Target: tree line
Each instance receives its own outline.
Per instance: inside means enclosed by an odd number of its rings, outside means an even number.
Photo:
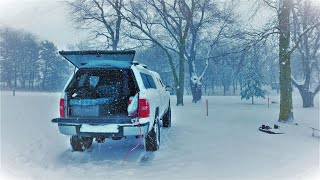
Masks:
[[[240,32],[241,34],[240,25],[236,20],[234,10],[238,4],[232,1],[220,2],[212,0],[175,0],[171,1],[159,0],[133,1],[125,0],[85,0],[81,1],[66,1],[67,6],[69,7],[70,17],[77,27],[91,30],[93,36],[96,40],[105,42],[104,47],[114,50],[155,45],[164,55],[171,72],[173,84],[177,98],[177,105],[183,105],[183,97],[186,85],[190,88],[191,93],[193,97],[193,102],[200,101],[202,94],[202,82],[215,53],[220,44],[226,44],[236,38]]]
[[[264,36],[269,36],[275,34],[277,38],[279,71],[280,93],[280,108],[279,121],[285,122],[294,121],[292,101],[292,86],[295,86],[299,91],[303,101],[303,107],[314,107],[314,97],[320,91],[319,67],[319,63],[320,17],[320,4],[315,1],[309,0],[281,0],[277,1],[269,0],[263,0],[263,3],[273,11],[275,15],[274,22],[270,22],[267,30],[264,31]]]
[[[320,23],[320,6],[313,0],[269,0],[255,1],[245,14],[239,8],[243,2],[239,0],[222,1],[214,0],[69,0],[65,2],[71,20],[77,29],[82,29],[90,32],[90,39],[71,46],[68,49],[77,50],[99,49],[106,50],[123,50],[134,49],[138,51],[137,60],[141,61],[157,71],[166,83],[174,87],[174,92],[177,98],[177,105],[183,105],[183,94],[191,94],[194,102],[199,101],[203,94],[210,95],[220,93],[224,95],[231,94],[239,94],[245,99],[253,99],[253,97],[264,97],[266,93],[265,87],[268,85],[280,93],[280,112],[279,121],[293,120],[292,105],[292,86],[296,87],[300,93],[303,100],[303,107],[313,107],[314,96],[320,91],[319,59]],[[62,80],[66,78],[65,74],[70,69],[65,61],[58,57],[56,48],[53,44],[50,48],[42,48],[49,43],[39,42],[36,37],[24,32],[17,36],[10,36],[8,30],[1,30],[1,77],[8,87],[13,87],[46,89],[57,88]],[[267,22],[258,26],[252,23],[261,9],[268,9]]]
[[[70,65],[58,55],[57,47],[53,43],[46,40],[42,41],[39,40],[36,35],[25,31],[7,27],[0,28],[0,70],[1,88],[4,89],[49,91],[60,91],[63,87],[66,80],[70,74]]]
[[[262,87],[267,84],[280,91],[280,112],[279,121],[293,120],[292,107],[292,85],[298,88],[303,100],[303,107],[313,107],[313,100],[316,93],[320,90],[319,67],[319,25],[320,21],[319,4],[311,0],[269,0],[255,1],[251,8],[247,6],[246,15],[240,12],[238,6],[241,6],[241,1],[233,0],[228,1],[208,0],[146,0],[142,1],[122,0],[66,0],[66,4],[69,9],[70,17],[77,27],[91,31],[92,39],[101,43],[102,47],[115,50],[122,49],[138,48],[147,51],[152,47],[156,47],[160,51],[163,58],[167,61],[165,71],[171,73],[171,80],[177,96],[177,105],[183,105],[183,94],[191,92],[194,102],[200,101],[203,91],[215,92],[216,85],[222,87],[225,95],[232,88],[234,93],[240,88],[242,97],[246,99],[256,96],[265,96],[265,91]],[[248,21],[254,18],[262,8],[270,11],[268,21],[262,26],[256,27]],[[240,15],[252,17],[244,20]],[[151,60],[146,64],[154,64]],[[162,61],[158,57],[156,61]]]

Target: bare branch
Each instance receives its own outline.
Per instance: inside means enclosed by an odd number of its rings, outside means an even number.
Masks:
[[[304,35],[308,33],[308,32],[312,30],[316,27],[320,25],[320,21],[318,22],[304,30],[298,37],[297,39],[299,40],[295,42],[295,45],[287,52],[290,56],[294,51],[295,49],[299,47],[299,45],[301,42]]]
[[[265,3],[270,7],[276,10],[277,12],[278,10],[278,8],[273,4],[272,3],[270,0],[263,0],[264,4]],[[273,1],[273,3],[274,3],[274,2]]]
[[[304,85],[301,85],[295,80],[293,76],[291,76],[291,81],[294,86],[298,88],[298,89],[302,87]]]
[[[316,88],[314,92],[314,95],[318,93],[320,90],[320,83]]]
[[[199,78],[200,82],[202,80],[208,68],[209,64],[209,57],[208,59],[210,52],[211,54],[211,47],[210,50],[208,52],[206,58],[207,56],[204,69],[202,72],[202,73]]]

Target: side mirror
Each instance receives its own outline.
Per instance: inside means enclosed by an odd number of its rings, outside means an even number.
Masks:
[[[165,89],[167,91],[172,91],[174,89],[170,86],[166,86]]]

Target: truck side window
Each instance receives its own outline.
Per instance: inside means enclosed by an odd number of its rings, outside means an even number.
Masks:
[[[150,88],[151,86],[146,75],[147,74],[141,73],[140,73],[143,83],[146,89]]]
[[[152,88],[156,89],[156,85],[152,76],[150,75],[146,75],[150,85],[150,88]]]
[[[152,88],[156,89],[156,85],[151,75],[146,74],[142,73],[140,73],[142,80],[146,89]]]

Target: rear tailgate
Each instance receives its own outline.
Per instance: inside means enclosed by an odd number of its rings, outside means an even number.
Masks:
[[[61,55],[70,62],[78,68],[80,69],[83,68],[118,68],[129,69],[132,64],[133,58],[134,60],[135,51],[59,51],[60,56]]]

